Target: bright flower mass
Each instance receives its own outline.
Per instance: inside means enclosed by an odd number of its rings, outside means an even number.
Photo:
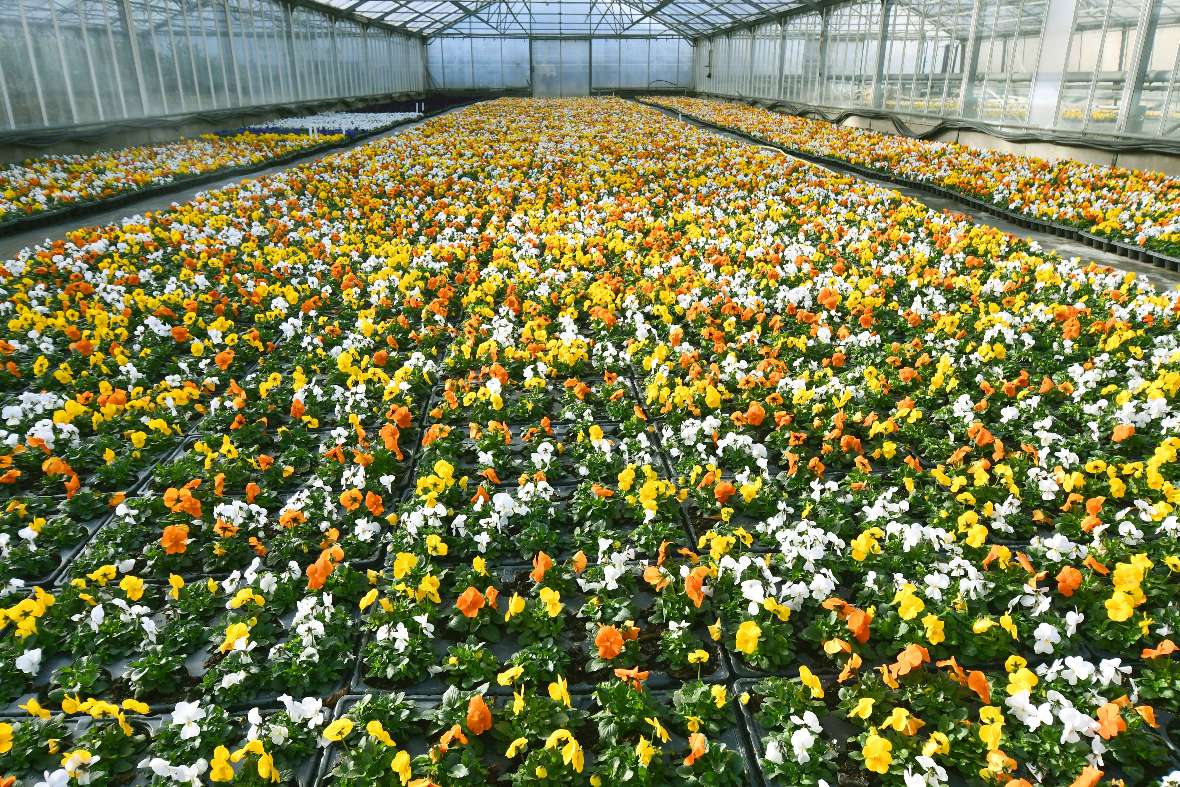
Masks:
[[[242,132],[222,135],[208,134],[168,143],[127,147],[88,154],[46,155],[15,163],[0,165],[0,225],[46,212],[90,204],[205,174],[259,164],[344,139],[343,133],[313,137],[305,133],[290,133],[284,127],[276,133]],[[332,127],[343,127],[345,123],[333,118]]]
[[[938,142],[844,126],[725,101],[682,97],[647,97],[645,101],[806,154],[832,159],[916,182],[938,186],[1000,207],[1017,214],[1077,228],[1096,235],[1180,257],[1180,179],[1159,173],[1084,162],[1068,158],[1052,161],[1026,155],[976,148],[953,142]]]
[[[0,777],[19,784],[582,785],[993,785],[1004,787],[1174,784],[1180,572],[1180,297],[1108,268],[1063,260],[1028,243],[857,180],[715,135],[623,99],[501,100],[442,115],[399,134],[114,226],[84,229],[4,262],[0,450]]]
[[[251,129],[257,132],[262,131],[281,132],[355,134],[375,131],[420,118],[420,113],[412,112],[326,112],[312,115],[273,119]]]

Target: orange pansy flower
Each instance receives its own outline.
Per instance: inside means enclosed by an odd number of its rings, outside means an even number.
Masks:
[[[968,688],[975,692],[985,704],[991,704],[990,685],[985,675],[982,671],[974,670],[968,674],[967,683]]]
[[[337,545],[323,551],[317,560],[309,566],[306,571],[308,578],[308,589],[317,590],[323,587],[327,579],[335,568],[336,563],[343,559],[343,550]]]
[[[532,562],[533,570],[530,575],[533,581],[538,583],[542,581],[549,569],[553,567],[555,561],[543,551],[539,551]]]
[[[657,566],[650,565],[645,567],[643,575],[644,580],[658,592],[663,590],[672,581],[662,573]]]
[[[187,540],[189,533],[189,526],[182,524],[170,525],[165,528],[161,537],[161,543],[164,548],[166,554],[181,554],[185,552],[187,548]]]
[[[1071,783],[1070,787],[1095,787],[1101,780],[1105,772],[1091,766],[1086,766],[1076,780]]]
[[[1171,639],[1165,639],[1156,648],[1146,648],[1142,650],[1141,657],[1144,659],[1153,659],[1169,655],[1177,651],[1177,646]]]
[[[625,668],[617,668],[613,671],[615,676],[628,683],[636,690],[642,690],[644,681],[648,679],[650,672],[646,671],[642,671],[637,668],[623,669]]]
[[[1071,597],[1080,586],[1083,578],[1081,572],[1077,569],[1071,566],[1066,566],[1057,574],[1058,592],[1065,597]]]
[[[624,645],[623,637],[617,628],[611,624],[600,628],[596,637],[595,642],[600,658],[607,661],[614,659],[622,652]]]
[[[1109,702],[1098,709],[1097,717],[1099,724],[1098,732],[1104,740],[1109,740],[1126,730],[1126,724],[1122,717],[1119,705]]]
[[[492,725],[492,714],[482,695],[473,695],[469,701],[467,716],[467,727],[474,735],[478,736],[491,729]]]
[[[691,767],[701,757],[707,752],[707,740],[702,733],[697,732],[690,735],[689,740],[690,752],[684,761],[684,764]]]
[[[465,617],[472,618],[484,607],[486,600],[484,594],[474,587],[468,587],[456,601],[456,606]]]
[[[724,506],[737,491],[736,487],[730,481],[722,481],[714,487],[714,496],[718,503]]]
[[[460,726],[456,724],[440,736],[440,740],[438,746],[440,752],[444,753],[448,751],[452,743],[456,743],[464,745],[469,741],[462,731]]]
[[[398,461],[404,461],[404,455],[399,446],[400,430],[392,423],[386,422],[378,432],[383,442],[385,449],[393,452]]]
[[[703,589],[704,579],[709,576],[709,569],[701,566],[697,566],[685,577],[685,593],[692,601],[695,607],[699,609],[702,605],[705,595]]]
[[[340,494],[339,499],[340,504],[348,511],[354,511],[361,505],[362,499],[362,495],[359,489],[353,488],[347,490]]]

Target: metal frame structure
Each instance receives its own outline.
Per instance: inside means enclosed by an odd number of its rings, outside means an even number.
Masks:
[[[480,35],[602,37],[642,34],[646,24],[653,22],[678,36],[693,39],[713,33],[719,29],[776,14],[800,6],[799,2],[770,2],[766,0],[730,2],[722,0],[577,0],[573,2],[551,2],[483,0],[321,0],[334,7],[399,26],[426,36],[451,35],[473,19],[481,29]]]
[[[240,109],[421,92],[425,85],[423,38],[386,24],[325,7],[310,0],[6,0],[0,4],[0,131],[66,128],[149,118],[171,118]]]
[[[427,36],[432,66],[445,59],[441,50],[458,52],[462,41],[495,38],[526,42],[551,36],[603,40],[684,38],[694,43],[694,77],[672,79],[672,86],[719,94],[796,102],[840,110],[869,109],[919,117],[965,119],[998,127],[1093,133],[1114,136],[1175,136],[1180,128],[1180,0],[797,0],[793,2],[693,0],[323,0],[352,12],[400,25]],[[429,67],[432,85],[452,87],[447,71]],[[471,73],[479,71],[476,52],[471,52]]]
[[[576,79],[570,74],[557,95],[584,95],[589,93],[623,90],[645,91],[675,89],[690,90],[693,82],[693,48],[691,42],[676,37],[638,36],[533,36],[529,37],[441,36],[430,39],[427,46],[427,70],[430,89],[456,91],[498,90],[527,92],[537,96],[555,95],[546,86],[545,76],[536,74],[536,50],[552,46],[553,41],[588,42],[588,57],[577,57],[585,72]],[[563,55],[558,65],[566,65]]]
[[[430,85],[437,89],[512,89],[546,93],[545,80],[535,75],[531,66],[523,72],[519,65],[534,62],[534,44],[556,38],[589,40],[589,60],[583,58],[588,92],[612,90],[691,89],[693,81],[693,41],[698,32],[718,22],[740,18],[723,8],[735,4],[704,2],[624,2],[620,0],[513,0],[509,2],[406,2],[402,0],[355,0],[350,7],[358,13],[373,13],[419,29],[428,36],[427,60]],[[785,4],[739,3],[742,13],[771,13]],[[716,6],[723,9],[715,21],[704,18]],[[497,85],[492,78],[499,71],[506,77]],[[499,52],[487,41],[499,40]],[[406,17],[412,10],[417,17]]]
[[[1180,135],[1180,0],[593,0],[10,0],[0,1],[0,130],[55,127],[431,89],[527,89],[533,86],[533,42],[555,39],[589,40],[589,90],[673,88],[847,110],[868,109],[918,117],[964,119],[994,126],[1126,136],[1169,137]]]
[[[696,91],[797,103],[838,110],[865,109],[933,119],[967,119],[1005,128],[1082,132],[1117,137],[1180,137],[1180,0],[830,0],[806,4],[770,18],[732,26],[697,40]]]

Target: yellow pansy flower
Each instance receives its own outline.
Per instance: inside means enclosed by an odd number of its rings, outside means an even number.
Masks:
[[[866,768],[874,773],[883,774],[887,773],[889,766],[892,762],[892,742],[871,731],[862,748],[862,754]]]
[[[761,636],[761,629],[755,621],[743,621],[740,625],[736,634],[735,643],[736,649],[747,655],[753,655],[758,649],[759,640]]]
[[[352,732],[354,725],[351,719],[343,717],[329,724],[325,729],[323,734],[324,738],[330,741],[337,742],[342,740],[347,737]]]

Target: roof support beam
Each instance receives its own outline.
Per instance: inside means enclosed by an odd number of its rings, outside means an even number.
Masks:
[[[423,11],[420,11],[411,7],[408,2],[401,2],[398,9],[393,10],[408,10],[415,14],[404,22],[408,26],[419,20],[427,20],[432,24],[439,20],[432,14],[439,11],[450,4],[445,2],[439,2],[435,5]],[[384,19],[394,12],[392,10],[381,16]],[[449,8],[441,12],[445,14],[454,13]],[[430,28],[429,24],[422,28],[424,32]]]
[[[796,7],[762,16],[743,20],[738,20],[736,24],[704,30],[699,35],[710,37],[723,35],[741,30],[752,28],[769,21],[784,21],[793,17],[809,13],[820,12],[828,8],[848,4],[857,0],[810,0],[810,2],[801,2]],[[737,19],[731,14],[725,13],[731,18]]]
[[[422,17],[422,13],[415,11],[406,0],[394,0],[396,6],[376,17],[379,21],[383,21],[393,14],[400,11],[409,11],[416,15],[406,20],[408,30],[408,22],[413,21]]]
[[[661,13],[671,5],[674,0],[661,0],[649,8],[641,3],[621,0],[622,4],[640,12],[640,17],[632,22],[626,29],[631,29],[643,22],[652,19],[690,40],[694,37],[693,33],[681,25],[678,21],[668,18]]]
[[[481,14],[481,13],[494,3],[491,2],[484,2],[476,4],[474,7],[470,7],[457,0],[451,0],[452,4],[464,13],[464,17],[455,22],[451,23],[452,26],[468,19],[474,18],[478,19],[485,24],[498,30],[501,30]]]
[[[418,12],[406,24],[416,26],[420,19],[429,23],[420,27],[426,36],[445,36],[462,33],[455,28],[468,19],[478,18],[490,28],[505,36],[529,36],[546,34],[548,31],[538,31],[532,23],[531,3],[525,2],[528,19],[521,19],[514,2],[499,0],[466,3],[459,0],[450,0],[423,12]],[[613,31],[607,35],[630,37],[628,33],[646,22],[653,21],[663,26],[690,42],[700,34],[665,12],[675,4],[675,0],[660,0],[654,3],[644,3],[637,0],[592,0],[584,26],[592,31],[588,35],[597,35],[604,24]],[[446,11],[443,16],[458,13],[454,18],[439,18],[440,7],[448,5],[454,9]],[[398,8],[382,14],[383,19],[409,6],[401,1]],[[505,24],[509,15],[519,29],[515,31]],[[716,10],[732,19],[738,18],[712,5],[710,11]],[[639,33],[635,37],[664,37]],[[598,14],[597,19],[590,21],[589,15]],[[587,33],[578,33],[583,38]]]
[[[819,12],[826,8],[844,5],[857,0],[800,0],[795,6],[781,10],[781,4],[762,0],[744,0],[745,14],[722,0],[708,0],[682,5],[676,0],[590,0],[585,17],[572,22],[572,30],[566,31],[560,17],[560,2],[552,3],[559,10],[538,12],[537,23],[553,17],[559,25],[555,34],[585,36],[608,35],[629,37],[629,33],[649,22],[655,22],[689,41],[751,29],[769,22],[781,22],[799,15]],[[422,9],[423,3],[406,0],[387,0],[397,5],[387,11],[375,13],[373,19],[380,22],[409,12],[410,16],[401,20],[400,29],[428,37],[462,35],[456,28],[466,20],[474,18],[501,35],[510,36],[550,35],[550,31],[533,24],[532,12],[533,0],[441,0]],[[349,5],[340,12],[356,12],[375,0],[349,0]],[[915,0],[888,0],[897,4],[921,13],[920,3]],[[311,3],[315,0],[288,0],[297,3]],[[665,37],[638,33],[637,37]],[[517,5],[523,6],[523,13],[518,13]]]
[[[368,16],[357,13],[348,8],[342,8],[334,6],[315,0],[281,0],[285,5],[306,8],[329,16],[335,19],[350,19],[364,25],[370,25],[387,31],[415,37],[421,37],[422,33],[401,25],[397,25],[382,21],[389,13],[384,13],[377,16]],[[360,0],[353,5],[358,6],[366,0]],[[404,2],[398,4],[404,7]]]

